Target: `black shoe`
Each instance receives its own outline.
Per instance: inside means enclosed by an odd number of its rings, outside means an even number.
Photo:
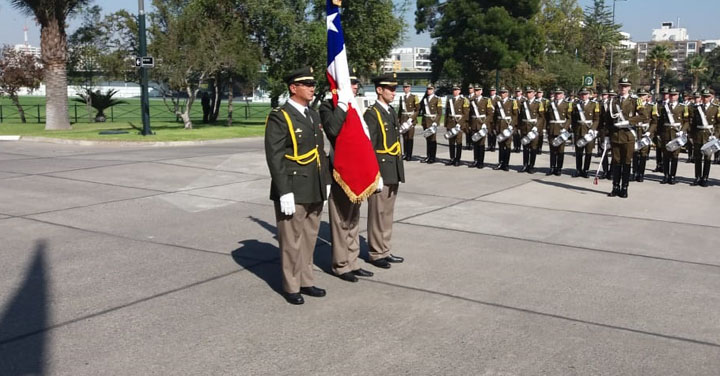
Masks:
[[[619,197],[623,198],[627,198],[628,196],[628,194],[627,187],[623,187],[620,191],[618,195]]]
[[[459,159],[457,159],[453,162],[453,166],[457,167],[460,166],[460,162],[461,163]]]
[[[391,265],[387,258],[384,258],[376,260],[371,260],[370,263],[375,266],[380,268],[387,269],[391,268]]]
[[[673,185],[677,184],[676,183],[676,178],[675,176],[671,176],[669,180],[668,184]]]
[[[301,295],[300,293],[285,293],[284,296],[285,300],[289,303],[295,305],[300,305],[304,304],[304,299]]]
[[[493,170],[499,170],[503,169],[503,165],[504,164],[500,163],[494,167],[493,166]]]
[[[509,171],[509,166],[507,165],[503,165],[501,169],[504,171]]]
[[[371,277],[375,274],[371,272],[360,268],[361,269],[353,270],[352,272],[354,275],[362,277]]]
[[[404,258],[399,256],[395,256],[391,254],[389,254],[391,255],[385,258],[388,262],[393,263],[400,263],[404,262]]]
[[[661,179],[660,184],[667,184],[669,181],[670,180],[668,176],[664,176],[662,180]]]
[[[611,197],[615,197],[619,195],[620,191],[620,187],[618,186],[613,186],[613,188],[611,192],[606,196]]]
[[[529,167],[528,165],[523,165],[523,166],[518,172],[524,173],[525,171],[526,173]]]
[[[702,187],[708,187],[709,183],[708,185],[708,180],[704,178],[702,180],[701,178],[699,185]]]
[[[546,172],[546,176],[549,176],[554,174],[554,168],[551,167],[547,173]]]
[[[696,186],[700,184],[701,179],[699,178],[695,178],[693,182],[689,185],[694,186]]]
[[[534,168],[532,167],[528,167],[526,172],[530,174],[534,174],[535,172]]]
[[[663,172],[663,171],[662,167],[658,165],[652,172]]]
[[[470,168],[476,168],[478,165],[478,161],[473,161],[472,163],[467,166]]]
[[[445,166],[453,166],[455,162],[454,159],[451,159],[446,162],[445,161]]]
[[[309,286],[311,287],[301,287],[300,289],[300,293],[306,295],[316,297],[322,297],[326,296],[326,290],[313,286]]]
[[[589,176],[588,171],[581,171],[580,174],[581,177],[585,178],[589,178]]]
[[[554,175],[557,176],[561,176],[562,170],[560,168],[556,168],[554,172]]]
[[[357,282],[358,280],[358,278],[351,272],[348,272],[338,275],[339,278],[346,281],[351,282]]]
[[[433,159],[427,159],[425,163],[428,164],[432,164],[436,162],[435,158],[431,158]]]
[[[422,159],[421,158],[420,163],[427,163],[429,159],[428,157]]]
[[[638,174],[636,178],[636,182],[643,182],[644,180],[644,174]]]
[[[576,178],[580,176],[580,172],[576,170],[576,171],[573,172],[571,176],[571,177]]]

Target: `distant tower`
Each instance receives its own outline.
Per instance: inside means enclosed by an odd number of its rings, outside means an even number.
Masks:
[[[28,36],[28,29],[27,24],[25,24],[24,29],[24,42],[26,47],[29,47]]]

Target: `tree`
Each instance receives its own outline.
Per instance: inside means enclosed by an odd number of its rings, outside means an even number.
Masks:
[[[594,0],[593,5],[586,9],[583,31],[583,42],[582,55],[585,62],[596,68],[601,68],[606,66],[606,60],[608,55],[608,51],[617,47],[622,39],[620,32],[621,25],[613,22],[612,14],[609,8],[605,3],[605,0]]]
[[[647,63],[652,70],[652,76],[655,81],[655,92],[658,96],[660,92],[661,71],[666,72],[670,66],[672,59],[668,46],[665,44],[657,44],[648,52],[646,60]]]
[[[569,55],[575,55],[582,46],[583,38],[583,32],[584,14],[582,9],[578,4],[577,0],[541,0],[541,11],[536,15],[535,20],[539,28],[544,34],[546,42],[546,50],[550,53],[563,53]]]
[[[114,99],[113,97],[118,91],[113,89],[108,89],[106,93],[101,93],[100,89],[95,91],[88,89],[83,93],[79,94],[79,98],[73,99],[76,101],[81,103],[88,104],[94,108],[97,112],[94,118],[95,122],[106,122],[106,117],[103,111],[118,104],[128,103],[122,100]]]
[[[462,78],[472,81],[481,81],[490,70],[515,67],[520,61],[526,61],[532,64],[536,62],[544,47],[544,41],[536,24],[530,21],[540,9],[540,0],[520,0],[512,2],[497,0],[478,1],[468,0],[458,0],[441,2],[437,0],[418,0],[416,14],[416,32],[430,31],[435,41],[432,47],[431,58],[435,80],[442,75],[452,74],[456,67],[461,67],[462,77],[447,76],[452,79]]]
[[[692,84],[692,91],[697,90],[700,78],[708,72],[709,68],[707,59],[703,56],[699,55],[694,55],[687,60],[686,65],[687,72],[691,75],[693,79]]]
[[[24,111],[19,102],[18,93],[21,88],[26,88],[32,91],[39,87],[42,77],[42,69],[38,60],[34,55],[16,50],[10,46],[4,46],[0,58],[0,94],[7,94],[17,109],[22,123],[26,123],[26,119]]]
[[[16,9],[29,16],[34,16],[41,27],[41,49],[42,61],[45,70],[44,74],[46,86],[46,129],[71,129],[68,113],[67,76],[66,66],[67,60],[67,45],[66,24],[68,17],[74,13],[82,6],[88,4],[90,0],[9,0]]]

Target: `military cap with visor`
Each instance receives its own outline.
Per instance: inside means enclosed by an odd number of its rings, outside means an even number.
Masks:
[[[376,77],[372,80],[376,88],[377,87],[388,87],[393,88],[397,87],[398,83],[395,73],[390,73],[382,75]]]
[[[304,67],[295,70],[291,72],[284,76],[284,80],[287,85],[296,84],[301,84],[311,86],[316,86],[316,81],[313,75],[313,69],[310,67]]]

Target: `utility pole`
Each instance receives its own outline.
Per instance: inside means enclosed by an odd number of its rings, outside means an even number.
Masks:
[[[141,110],[143,125],[142,135],[147,136],[152,134],[150,123],[148,88],[148,68],[143,65],[140,66],[141,90]],[[144,0],[138,0],[139,14],[138,18],[139,28],[139,54],[141,59],[147,55],[146,26],[146,19],[144,7]]]
[[[611,46],[610,56],[609,77],[608,75],[609,81],[609,88],[613,88],[613,72],[614,56],[614,52],[615,46]],[[612,25],[615,25],[615,14],[616,2],[619,1],[628,1],[626,0],[613,0],[612,17]]]

